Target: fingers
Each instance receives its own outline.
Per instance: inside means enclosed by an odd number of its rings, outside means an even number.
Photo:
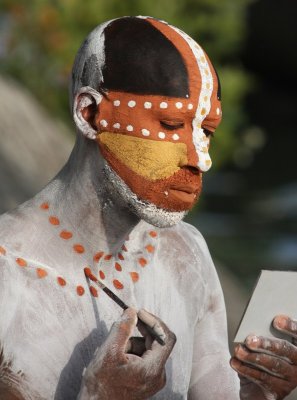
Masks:
[[[244,344],[251,350],[257,352],[261,352],[283,358],[294,364],[297,364],[297,348],[286,340],[270,338],[258,336],[248,336]]]
[[[274,328],[293,337],[293,338],[297,339],[297,321],[290,318],[290,317],[283,315],[279,315],[274,318],[273,323]]]
[[[280,358],[261,353],[253,352],[244,346],[238,345],[235,349],[235,354],[236,358],[245,363],[254,366],[259,369],[277,377],[284,379],[290,379],[292,372],[292,365],[286,361]]]
[[[245,364],[239,360],[233,357],[230,362],[231,367],[242,376],[252,381],[258,385],[270,391],[275,394],[278,392],[275,388],[281,388],[279,391],[285,393],[290,393],[291,389],[292,390],[290,382],[282,379],[278,377],[270,375],[270,374],[262,370],[256,369],[251,366]]]
[[[161,344],[166,341],[166,336],[165,331],[164,329],[165,325],[160,319],[149,313],[146,310],[142,309],[137,313],[139,320],[145,325],[139,324],[140,329],[144,332],[140,332],[145,336],[149,335],[152,333],[160,339],[161,339]],[[163,323],[164,327],[161,327]],[[150,329],[146,329],[147,326]]]
[[[148,362],[152,362],[153,364],[158,365],[162,370],[176,342],[176,337],[174,333],[170,331],[163,321],[162,321],[157,317],[151,314],[144,310],[140,310],[138,313],[139,318],[144,322],[156,332],[166,338],[165,345],[161,345],[156,341],[152,342],[151,349],[145,352],[142,358]]]
[[[126,351],[125,352],[129,354],[137,355],[137,356],[141,357],[146,350],[147,350],[145,342],[145,338],[141,337],[130,337],[130,338],[127,343]]]
[[[124,311],[120,319],[113,324],[105,343],[106,353],[111,353],[111,352],[119,354],[124,354],[130,337],[132,336],[134,328],[136,327],[137,319],[137,311],[131,308],[129,308]]]

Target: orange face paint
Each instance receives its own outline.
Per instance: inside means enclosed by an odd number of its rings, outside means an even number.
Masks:
[[[6,255],[6,251],[4,247],[0,246],[0,255]]]
[[[49,204],[46,202],[45,202],[41,204],[40,207],[42,210],[48,210],[49,208]]]
[[[84,246],[83,246],[80,244],[75,244],[73,247],[74,251],[78,253],[79,254],[81,254],[85,252],[85,250]]]
[[[115,269],[118,271],[122,271],[122,269],[121,265],[117,262],[115,264]]]
[[[145,267],[147,264],[147,260],[144,258],[142,257],[138,259],[138,263],[142,266],[140,267]]]
[[[28,265],[26,260],[25,260],[22,258],[16,258],[16,260],[17,264],[21,267],[26,267]]]
[[[66,285],[66,280],[63,278],[59,276],[58,278],[57,276],[57,281],[59,285],[63,287],[64,286]]]
[[[84,295],[85,291],[85,290],[82,286],[78,285],[76,289],[78,295],[80,296]]]
[[[56,225],[60,225],[60,222],[58,218],[54,216],[50,216],[49,218],[49,222],[53,225],[58,226]]]
[[[90,293],[91,293],[93,297],[98,297],[98,292],[96,288],[92,286],[90,286],[89,290],[90,288]]]
[[[73,235],[72,232],[66,230],[62,230],[64,231],[61,231],[59,236],[63,239],[67,240],[71,239]]]
[[[155,249],[155,247],[151,245],[148,245],[145,247],[146,249],[149,253],[153,253]]]
[[[130,275],[133,282],[137,282],[139,279],[139,275],[138,273],[133,271],[134,272],[130,272]]]
[[[99,260],[103,257],[104,253],[105,252],[99,252],[95,254],[93,258],[93,259],[95,262],[99,262]]]
[[[41,278],[45,278],[48,274],[47,271],[42,268],[37,268],[36,271],[38,278],[43,279]]]
[[[119,280],[115,279],[114,278],[113,283],[114,287],[117,289],[123,289],[124,287],[124,286]]]

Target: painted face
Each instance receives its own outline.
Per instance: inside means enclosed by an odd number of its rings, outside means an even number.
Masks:
[[[208,152],[210,136],[215,130],[221,119],[221,109],[220,102],[217,97],[217,80],[215,72],[204,52],[199,45],[184,33],[170,26],[155,20],[151,19],[151,23],[173,42],[185,61],[189,78],[189,93],[184,97],[166,97],[158,95],[143,95],[111,90],[102,98],[97,116],[96,124],[99,128],[97,139],[101,152],[110,166],[138,198],[153,204],[158,207],[170,211],[187,211],[193,206],[200,194],[202,183],[202,173],[207,171],[211,166],[211,160]]]

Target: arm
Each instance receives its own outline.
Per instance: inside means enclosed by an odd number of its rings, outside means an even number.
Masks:
[[[217,274],[207,248],[203,243],[203,257],[205,288],[205,301],[203,306],[204,310],[200,319],[197,323],[195,329],[195,337],[193,351],[192,373],[188,395],[188,400],[201,400],[218,399],[239,400],[239,380],[232,370],[229,365],[229,354],[227,336],[226,315],[223,294]]]

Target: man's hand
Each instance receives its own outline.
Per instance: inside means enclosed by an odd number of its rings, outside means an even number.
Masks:
[[[231,360],[231,365],[239,374],[241,381],[241,399],[259,400],[263,399],[268,400],[277,400],[284,399],[297,385],[297,347],[286,340],[266,338],[259,336],[248,336],[243,345],[238,345],[235,350],[235,356]],[[293,342],[297,339],[297,322],[285,316],[281,316],[274,317],[273,324],[274,328],[290,336]]]
[[[114,323],[108,336],[104,343],[95,353],[94,357],[85,371],[80,392],[78,396],[78,400],[141,400],[149,398],[163,388],[166,382],[165,369],[165,364],[174,346],[176,340],[175,336],[160,319],[141,309],[141,320],[162,330],[163,329],[166,337],[164,347],[152,339],[146,331],[144,325],[140,324],[139,328],[144,337],[142,338],[132,338],[133,331],[137,324],[137,312],[132,309],[127,309],[118,322]]]

